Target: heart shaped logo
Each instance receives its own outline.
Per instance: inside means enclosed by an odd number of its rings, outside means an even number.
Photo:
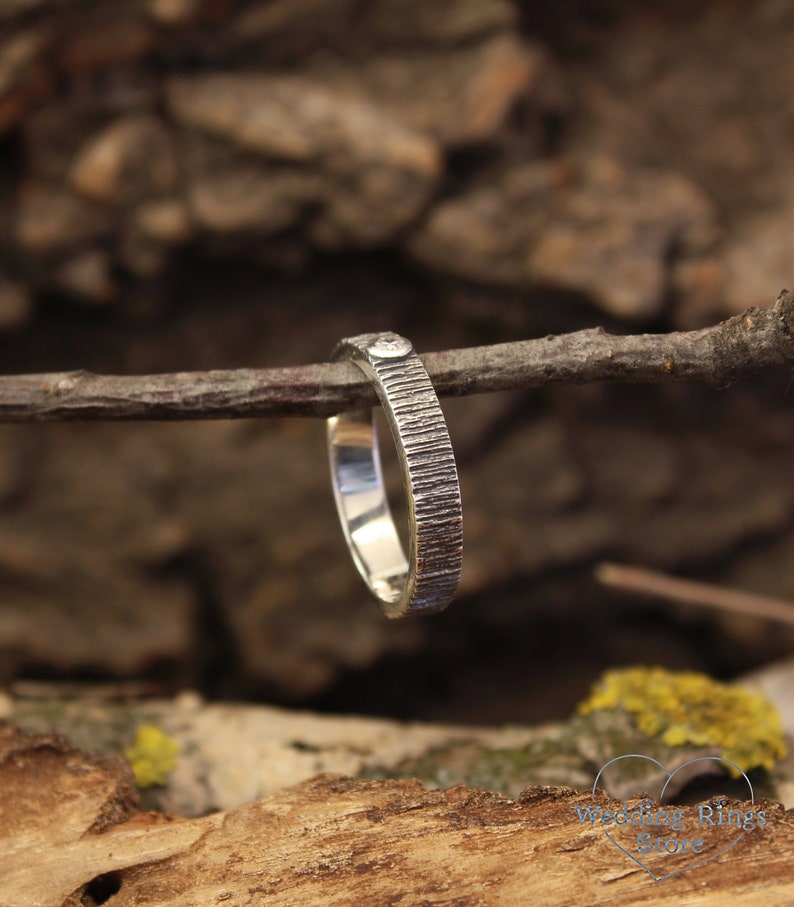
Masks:
[[[734,763],[716,756],[704,756],[689,760],[671,772],[659,761],[643,754],[626,754],[614,758],[601,767],[595,779],[591,793],[594,798],[599,780],[609,766],[626,759],[642,759],[653,763],[667,776],[657,803],[649,799],[623,803],[618,810],[608,810],[595,803],[589,807],[576,807],[581,824],[600,825],[609,841],[650,875],[654,881],[661,881],[710,862],[733,848],[749,829],[766,823],[764,811],[754,809],[755,801],[753,788],[747,775]],[[665,793],[679,774],[691,775],[693,764],[713,761],[723,766],[731,766],[746,781],[751,809],[728,808],[737,806],[720,797],[692,807],[662,807]]]

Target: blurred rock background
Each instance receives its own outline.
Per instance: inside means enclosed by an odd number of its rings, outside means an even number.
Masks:
[[[4,0],[0,7],[0,369],[5,374],[81,368],[118,374],[322,362],[341,336],[383,328],[406,333],[420,351],[507,341],[602,324],[617,332],[694,329],[773,298],[794,280],[794,55],[794,1],[573,0],[553,6],[533,0]],[[309,420],[167,424],[0,425],[0,684],[22,679],[139,679],[164,692],[191,685],[206,694],[405,717],[494,722],[563,718],[604,666],[643,661],[731,676],[791,651],[794,635],[756,619],[723,619],[617,597],[594,584],[593,566],[607,557],[794,599],[793,376],[777,374],[734,389],[575,387],[464,398],[444,403],[463,481],[466,566],[459,598],[445,614],[423,621],[387,622],[367,596],[348,556],[333,508],[322,424]]]

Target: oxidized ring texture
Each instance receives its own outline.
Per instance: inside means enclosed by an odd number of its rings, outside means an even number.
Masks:
[[[459,582],[462,560],[462,505],[455,460],[446,424],[431,382],[410,341],[394,333],[374,333],[343,339],[331,355],[334,360],[351,359],[371,381],[383,408],[396,446],[405,488],[409,518],[408,555],[406,559],[390,510],[383,482],[374,413],[369,409],[347,411],[328,420],[328,443],[332,480],[337,508],[348,545],[358,569],[388,618],[442,610],[450,603]]]

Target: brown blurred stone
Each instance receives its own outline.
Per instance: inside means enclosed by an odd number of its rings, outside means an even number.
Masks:
[[[23,14],[29,14],[55,5],[59,0],[5,0],[0,9],[0,21],[11,21]]]
[[[168,105],[174,117],[184,126],[219,137],[275,163],[286,162],[302,166],[299,172],[280,171],[272,181],[239,159],[232,171],[193,175],[192,201],[201,218],[212,225],[258,227],[272,233],[271,220],[278,229],[289,224],[299,212],[294,206],[313,204],[318,210],[310,222],[310,236],[323,248],[384,243],[420,211],[441,176],[440,150],[429,139],[394,122],[370,104],[343,98],[319,83],[297,77],[236,73],[177,78],[167,85]]]
[[[726,269],[716,249],[714,254],[679,259],[672,265],[671,280],[671,287],[676,299],[675,317],[678,328],[682,330],[694,330],[711,325],[721,320],[725,312],[725,297],[727,280]]]
[[[111,221],[107,212],[97,206],[66,190],[39,182],[30,182],[20,186],[19,203],[16,227],[16,239],[29,253],[45,255],[71,249],[107,234],[112,230]]]
[[[369,4],[365,14],[365,27],[375,41],[414,43],[433,42],[450,45],[497,31],[516,28],[518,21],[518,11],[514,4],[504,0],[442,0],[431,4],[418,0],[377,0]]]
[[[27,115],[20,128],[20,137],[26,169],[32,179],[44,181],[66,187],[75,161],[83,150],[90,136],[99,134],[107,127],[109,120],[108,111],[99,105],[81,105],[77,108],[55,102],[49,102],[39,106]]]
[[[188,544],[185,532],[174,533],[172,517],[161,511],[156,494],[168,487],[169,455],[157,431],[122,437],[61,426],[32,438],[7,426],[3,430],[4,446],[15,452],[13,477],[8,479],[8,502],[0,518],[0,573],[4,579],[0,621],[5,673],[15,664],[48,664],[59,670],[105,669],[112,662],[123,676],[142,672],[159,662],[172,665],[183,658],[193,639],[194,594],[185,580],[156,577],[152,568],[167,562]],[[23,494],[28,505],[21,510],[13,506],[14,496]]]
[[[734,227],[727,241],[724,255],[726,278],[724,309],[733,314],[756,304],[765,289],[772,288],[774,293],[794,285],[794,261],[791,238],[794,231],[794,190],[781,196],[772,210],[749,215]]]
[[[658,314],[664,304],[668,278],[667,250],[673,248],[692,254],[707,251],[716,239],[715,214],[706,198],[689,182],[677,173],[629,170],[613,159],[601,159],[581,165],[566,166],[558,162],[537,162],[510,168],[435,206],[424,223],[408,238],[407,249],[420,261],[444,273],[488,284],[523,290],[545,284],[576,291],[593,299],[603,310],[616,317],[646,318]]]
[[[316,67],[317,77],[345,96],[368,101],[395,120],[438,141],[444,148],[493,141],[502,127],[509,111],[520,99],[528,97],[538,82],[545,64],[542,54],[535,48],[530,48],[514,34],[504,34],[478,44],[451,48],[442,52],[435,48],[423,51],[378,54],[354,64],[341,60],[322,60]]]
[[[48,49],[50,36],[47,28],[33,27],[10,35],[0,46],[0,134],[15,125],[27,111],[30,105],[48,93],[52,86],[52,78],[43,58]]]
[[[362,6],[351,0],[271,0],[271,2],[250,4],[233,11],[228,24],[221,34],[221,40],[233,44],[248,45],[255,42],[269,59],[309,57],[319,48],[332,48],[348,57],[350,47],[361,48],[367,55],[402,47],[424,48],[430,46],[437,51],[486,39],[500,32],[515,32],[518,22],[518,11],[514,4],[505,0],[438,0],[432,4],[417,0],[373,0]]]
[[[267,236],[293,226],[312,205],[317,206],[327,193],[327,181],[321,173],[273,164],[249,154],[244,154],[218,142],[197,137],[186,144],[186,152],[183,164],[185,171],[186,211],[194,224],[211,235],[244,232]]]
[[[81,10],[69,11],[62,19],[62,31],[57,47],[56,58],[59,65],[70,74],[77,75],[135,62],[156,46],[157,38],[150,22],[146,18],[140,0],[117,0],[113,3],[95,4],[88,14]]]
[[[194,18],[202,6],[203,0],[147,0],[146,7],[147,12],[159,23],[170,26],[182,25]]]
[[[315,161],[346,169],[366,163],[399,166],[426,176],[435,176],[438,168],[437,154],[432,143],[392,123],[370,105],[342,99],[322,85],[307,79],[288,76],[275,77],[254,73],[238,72],[179,77],[167,83],[166,94],[170,112],[182,124],[226,139],[243,148],[257,152],[268,158],[303,163]]]
[[[63,236],[64,200],[50,199],[40,212],[23,187],[43,179],[56,196],[75,186],[90,199],[137,210],[155,196],[193,209],[204,239],[225,242],[248,233],[268,241],[238,246],[241,256],[305,265],[313,248],[338,251],[395,245],[427,213],[409,245],[418,261],[485,287],[574,291],[613,317],[654,318],[671,299],[681,325],[695,325],[768,298],[788,282],[787,226],[791,219],[792,148],[788,131],[791,17],[777,0],[719,11],[706,4],[682,19],[672,8],[617,4],[609,28],[568,32],[572,47],[560,42],[559,53],[524,38],[519,8],[507,0],[377,0],[363,5],[346,0],[254,0],[245,4],[191,0],[88,0],[77,5],[41,0],[13,0],[0,9],[0,127],[18,153],[0,175],[21,188],[18,212],[0,218],[25,225],[17,232],[0,230],[0,253],[22,258],[39,286],[52,284],[51,254],[103,235],[114,264],[148,282],[165,273],[174,246],[192,234],[182,215],[157,227],[148,213],[91,229],[87,209],[74,209],[75,239]],[[212,172],[191,170],[183,188],[185,145],[211,137],[237,151]],[[178,149],[172,145],[174,119],[180,128]],[[725,245],[714,230],[719,210]],[[582,40],[588,53],[570,52]],[[248,154],[266,163],[261,171]]]
[[[0,331],[16,330],[28,321],[34,309],[34,299],[29,287],[22,281],[11,279],[0,271]]]
[[[755,4],[706,4],[688,7],[682,16],[666,5],[653,9],[627,3],[611,28],[604,30],[589,62],[576,64],[570,71],[572,132],[569,145],[580,154],[604,153],[618,157],[630,168],[663,166],[684,175],[711,199],[719,213],[725,248],[716,248],[726,275],[717,318],[738,312],[793,282],[790,250],[785,237],[791,233],[794,215],[791,186],[794,182],[794,142],[789,124],[794,111],[790,87],[794,80],[794,59],[789,51],[794,27],[791,4],[777,0],[761,0]],[[702,285],[696,287],[690,314],[688,296],[682,294],[677,309],[684,327],[702,316]]]
[[[152,116],[131,116],[112,122],[98,135],[91,138],[78,154],[72,166],[69,178],[73,188],[92,200],[108,203],[138,202],[151,196],[168,194],[175,189],[178,171],[170,136],[160,120]]]
[[[166,199],[161,201],[153,201],[145,203],[136,209],[134,216],[134,226],[145,235],[158,242],[169,244],[183,242],[191,236],[191,223],[187,210],[182,202],[174,199]]]
[[[115,297],[117,288],[111,274],[112,263],[108,254],[103,251],[90,249],[80,253],[64,262],[55,270],[54,279],[59,286],[79,299],[99,304],[107,303]]]

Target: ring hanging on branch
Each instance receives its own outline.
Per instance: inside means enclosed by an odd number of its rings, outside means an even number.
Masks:
[[[421,360],[439,396],[457,396],[490,391],[536,387],[552,384],[700,382],[720,388],[766,369],[794,363],[794,292],[783,291],[773,305],[751,309],[718,325],[703,330],[653,335],[615,336],[599,328],[526,341],[424,354]],[[327,417],[351,409],[374,405],[378,400],[371,385],[351,362],[340,362],[271,369],[247,369],[140,376],[103,376],[81,371],[52,374],[0,376],[0,422],[155,420],[185,420],[287,416]]]
[[[328,446],[335,500],[345,537],[358,570],[388,617],[401,617],[411,613],[430,613],[442,610],[450,603],[460,579],[462,556],[462,514],[460,490],[454,456],[446,424],[430,379],[409,340],[393,333],[364,334],[341,341],[331,358],[352,360],[370,380],[381,403],[397,449],[408,506],[409,530],[408,559],[404,554],[388,504],[382,476],[374,412],[369,408],[348,411],[328,419]]]

